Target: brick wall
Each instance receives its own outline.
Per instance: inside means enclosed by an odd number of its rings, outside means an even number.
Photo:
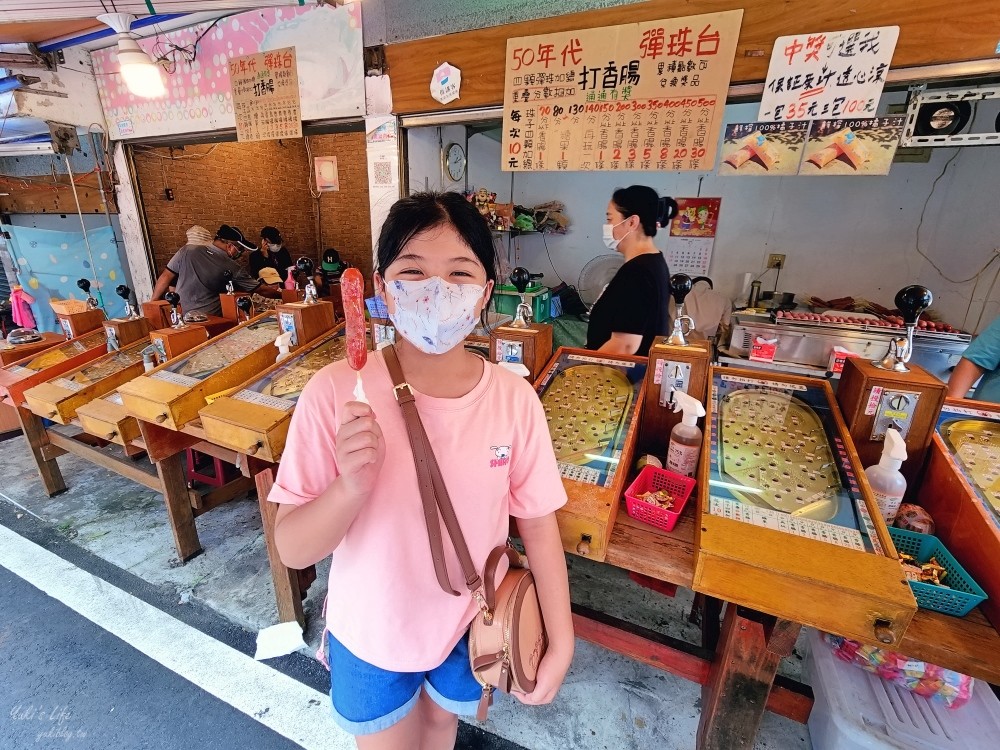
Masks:
[[[185,231],[196,223],[214,233],[222,223],[237,226],[256,244],[262,226],[277,226],[293,258],[305,255],[318,259],[321,249],[331,245],[369,274],[371,270],[371,246],[365,140],[363,132],[312,137],[310,141],[314,155],[337,155],[342,191],[322,195],[323,248],[315,246],[315,203],[308,190],[310,167],[303,140],[226,143],[210,146],[189,146],[182,150],[165,148],[136,147],[135,163],[152,245],[156,272],[160,272],[176,250],[186,242]],[[165,200],[165,187],[174,189],[174,201]]]
[[[372,246],[365,137],[363,133],[345,133],[310,137],[311,148],[314,156],[337,156],[340,191],[323,193],[320,199],[322,227],[323,248],[332,247],[339,251],[343,259],[361,269],[368,279],[372,270]]]

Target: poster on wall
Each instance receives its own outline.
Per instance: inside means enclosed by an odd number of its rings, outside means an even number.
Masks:
[[[721,198],[675,198],[678,205],[677,215],[671,221],[666,250],[666,259],[671,273],[685,273],[691,275],[707,275],[713,251],[721,203]]]
[[[230,81],[238,141],[255,141],[302,137],[301,114],[295,47],[273,50],[229,59]]]
[[[340,191],[338,163],[337,165],[337,156],[322,156],[314,158],[314,164],[316,184],[319,192],[323,192]]]
[[[107,227],[88,230],[86,241],[82,232],[65,232],[2,224],[0,229],[9,234],[8,245],[19,282],[35,300],[31,307],[39,331],[60,332],[60,328],[50,304],[53,299],[86,299],[86,295],[77,286],[77,279],[88,278],[92,284],[91,293],[99,300],[110,317],[124,315],[124,302],[113,292],[118,284],[128,284],[119,254],[113,228]]]
[[[776,38],[774,45],[757,119],[769,122],[826,118],[870,117],[875,114],[899,34],[898,25],[831,32],[801,34]]]
[[[234,128],[236,124],[228,64],[231,58],[290,47],[295,48],[302,121],[365,115],[365,91],[361,13],[360,4],[354,3],[342,7],[318,6],[263,8],[136,41],[156,59],[172,49],[196,50],[196,56],[190,62],[180,56],[172,73],[162,73],[168,94],[158,99],[144,99],[130,94],[120,76],[116,47],[93,51],[92,57],[101,103],[112,139],[138,138]]]
[[[784,176],[797,174],[808,131],[808,121],[773,123],[769,122],[735,123],[726,126],[721,152],[721,159],[718,174],[722,176]]]
[[[807,176],[824,175],[888,175],[901,136],[905,115],[882,117],[857,120],[817,120],[812,123],[799,174]]]
[[[743,11],[734,11],[511,39],[507,40],[501,160],[502,171],[654,171],[705,170],[714,167],[719,128],[726,100]]]

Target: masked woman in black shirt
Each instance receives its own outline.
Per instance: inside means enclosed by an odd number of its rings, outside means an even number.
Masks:
[[[646,186],[635,185],[615,191],[608,205],[602,239],[608,248],[623,254],[625,261],[592,308],[588,327],[587,348],[610,353],[646,356],[655,337],[669,333],[670,276],[665,258],[653,242],[658,226],[665,227],[677,212],[677,203],[670,198],[660,198],[654,189]]]

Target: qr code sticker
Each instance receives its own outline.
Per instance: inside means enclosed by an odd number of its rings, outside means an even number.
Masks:
[[[391,162],[387,161],[377,161],[373,163],[372,176],[374,185],[381,187],[390,187],[393,183],[393,171]]]

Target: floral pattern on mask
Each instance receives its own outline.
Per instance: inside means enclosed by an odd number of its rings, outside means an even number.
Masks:
[[[397,332],[420,350],[429,354],[442,354],[452,349],[468,336],[476,326],[476,307],[484,296],[485,287],[475,284],[452,284],[436,276],[420,281],[396,280],[386,283],[386,291],[395,302],[395,311],[389,314]]]

